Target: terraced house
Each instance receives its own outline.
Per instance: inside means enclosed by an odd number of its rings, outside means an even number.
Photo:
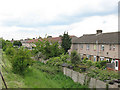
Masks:
[[[79,53],[82,59],[86,57],[87,58],[90,60],[94,61],[98,61],[107,60],[111,63],[115,63],[115,70],[120,70],[120,32],[114,32],[106,33],[102,33],[102,30],[98,30],[97,29],[96,34],[86,34],[73,41],[71,49],[73,50],[71,51],[75,50]]]

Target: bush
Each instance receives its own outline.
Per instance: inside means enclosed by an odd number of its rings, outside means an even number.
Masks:
[[[11,57],[13,57],[15,53],[15,49],[13,47],[9,47],[5,50],[6,54],[7,55]]]
[[[83,58],[82,63],[86,64],[87,62],[87,58]]]
[[[19,41],[14,41],[13,44],[15,46],[22,46],[22,43]]]
[[[12,62],[13,72],[16,73],[20,74],[24,74],[24,73],[27,69],[32,63],[30,56],[30,52],[28,50],[21,48],[20,48],[14,56]]]
[[[93,64],[94,63],[90,60],[87,60],[87,64],[88,66],[92,66]]]
[[[96,69],[92,69],[88,71],[88,76],[99,79],[100,80],[104,81],[105,80],[109,80],[118,79],[118,73],[113,71],[111,71],[103,70],[95,68]]]
[[[61,57],[54,57],[49,59],[49,61],[47,61],[47,64],[52,65],[60,66],[64,63],[72,64],[71,63],[71,61],[67,60],[71,57],[67,54],[65,55],[63,54],[61,55],[59,56]]]
[[[48,40],[44,40],[40,41],[40,40],[36,43],[36,47],[34,48],[34,52],[32,53],[38,54],[40,52],[43,54],[41,58],[48,59],[50,58],[60,56],[63,52],[64,54],[64,49],[59,46],[58,42],[51,42],[53,41],[49,42]]]
[[[106,63],[108,62],[104,60],[102,61],[95,62],[95,64],[94,65],[100,69],[100,68],[105,69],[106,67]]]
[[[76,51],[73,51],[71,54],[71,63],[75,65],[80,63],[80,58]]]

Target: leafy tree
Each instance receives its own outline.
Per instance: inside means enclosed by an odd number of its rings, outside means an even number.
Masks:
[[[73,63],[75,65],[79,63],[80,63],[80,58],[76,51],[72,51],[74,52],[71,52],[71,63]]]
[[[5,51],[7,56],[8,55],[11,57],[13,57],[15,53],[15,49],[12,47],[7,47]]]
[[[68,31],[66,34],[64,31],[64,33],[61,39],[62,39],[62,45],[61,45],[64,49],[66,54],[68,51],[71,47],[71,39],[69,35],[68,36]]]
[[[64,50],[60,47],[59,46],[58,42],[51,42],[47,40],[44,39],[40,40],[36,43],[36,46],[33,51],[34,52],[37,54],[39,54],[39,52],[42,52],[40,54],[43,54],[39,56],[42,56],[43,59],[47,59],[52,57],[56,57],[62,54],[63,52],[64,54]]]
[[[21,48],[19,49],[18,50],[15,54],[12,61],[13,72],[17,73],[21,75],[25,74],[24,73],[27,69],[32,63],[32,60],[30,56],[30,53],[27,49]]]
[[[12,47],[13,46],[11,42],[7,40],[5,41],[3,38],[2,41],[2,48],[4,52],[8,47]]]
[[[14,41],[13,44],[15,46],[22,46],[22,43],[19,41]]]
[[[6,48],[6,46],[5,48],[6,44],[6,42],[3,38],[1,41],[2,41],[2,48],[4,52]]]

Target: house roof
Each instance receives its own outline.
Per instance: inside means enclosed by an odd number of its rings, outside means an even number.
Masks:
[[[80,43],[88,44],[92,44],[96,43],[97,40],[99,44],[118,44],[119,43],[120,45],[120,32],[109,32],[111,33],[107,33],[95,34],[88,34],[84,35],[73,41],[74,44],[77,43],[75,44]]]
[[[56,42],[62,43],[60,42],[62,42],[61,37],[51,37],[49,38],[45,38],[45,40]],[[37,40],[43,40],[41,39],[34,39],[26,41],[26,43],[34,43],[39,41]],[[72,41],[77,38],[76,36],[72,35],[70,35],[70,38],[72,38]]]
[[[40,39],[34,39],[26,41],[26,43],[32,43],[39,42],[37,41],[42,39]]]

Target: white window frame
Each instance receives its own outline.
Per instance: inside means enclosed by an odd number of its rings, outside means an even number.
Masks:
[[[113,51],[115,51],[115,45],[113,45]]]
[[[109,50],[112,50],[112,45],[110,43],[109,48]]]
[[[90,49],[90,45],[88,43],[86,46],[87,51],[88,50]]]
[[[104,51],[104,45],[101,45],[101,50]]]
[[[81,44],[80,47],[80,49],[83,49],[83,44]]]

